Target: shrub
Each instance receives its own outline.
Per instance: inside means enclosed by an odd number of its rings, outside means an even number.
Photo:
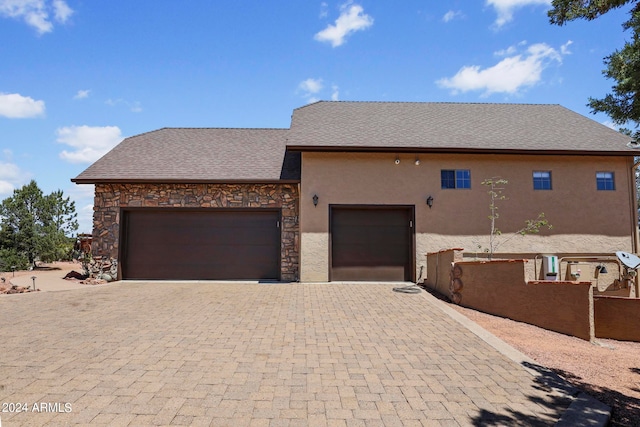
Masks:
[[[20,253],[10,248],[6,248],[4,249],[0,249],[0,271],[12,271],[12,267],[15,267],[15,270],[24,270],[28,268],[30,264],[28,258],[25,254]]]

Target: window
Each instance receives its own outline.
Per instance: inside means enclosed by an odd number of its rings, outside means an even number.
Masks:
[[[611,191],[615,190],[614,173],[612,172],[596,172],[596,178],[597,190],[606,190]]]
[[[551,171],[533,171],[533,186],[534,190],[552,190],[551,181]]]
[[[441,189],[470,189],[471,185],[470,170],[441,170]]]

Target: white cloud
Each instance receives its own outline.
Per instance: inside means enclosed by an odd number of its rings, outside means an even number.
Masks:
[[[19,94],[10,94],[0,93],[0,115],[9,118],[27,118],[41,116],[45,111],[45,102],[41,100],[35,100],[29,97],[23,96]]]
[[[0,196],[11,196],[12,193],[15,188],[11,183],[3,180],[0,180]]]
[[[494,52],[494,55],[503,57],[515,54],[518,50],[520,48],[527,45],[527,41],[522,41],[515,45],[509,46],[508,48],[504,49]]]
[[[442,88],[451,89],[453,94],[471,91],[484,91],[483,96],[487,96],[493,93],[502,93],[515,94],[524,88],[534,85],[541,80],[543,70],[553,62],[562,63],[562,53],[544,43],[538,43],[528,47],[524,53],[505,58],[494,66],[482,69],[479,65],[463,66],[453,77],[441,79],[435,82]]]
[[[298,93],[301,93],[301,96],[305,98],[307,103],[313,103],[318,101],[321,99],[328,99],[329,96],[332,101],[339,101],[339,86],[335,84],[331,84],[331,94],[328,95],[328,87],[325,91],[325,86],[322,78],[308,78],[298,84]],[[318,95],[324,92],[326,95],[322,96]]]
[[[91,91],[89,90],[79,90],[76,94],[73,99],[79,100],[80,99],[84,99],[89,97]]]
[[[73,13],[73,10],[67,5],[65,1],[61,0],[53,0],[54,16],[58,22],[65,23],[68,19]]]
[[[565,55],[573,53],[569,50],[569,46],[574,42],[570,40],[566,42],[568,43],[563,44],[560,48],[561,54]]]
[[[76,184],[65,190],[65,194],[68,194],[75,204],[79,226],[78,233],[91,233],[93,226],[93,218],[94,194],[95,186],[91,184]]]
[[[493,7],[498,15],[493,25],[498,28],[513,20],[513,14],[516,9],[528,6],[543,5],[547,6],[551,4],[551,0],[486,0],[486,5]]]
[[[307,79],[302,81],[298,85],[298,91],[302,92],[302,96],[306,99],[308,104],[320,101],[315,95],[319,92],[324,88],[324,84],[322,83],[322,79],[315,79],[311,77]]]
[[[313,103],[319,101],[319,99],[316,95],[324,88],[323,79],[319,78],[317,79],[313,78],[309,78],[299,83],[298,87],[298,91],[301,92],[303,97],[306,98],[307,103]]]
[[[73,13],[73,11],[64,0],[0,0],[0,16],[17,19],[21,19],[30,26],[36,29],[41,34],[53,31],[53,24],[51,18],[59,23],[66,23],[69,18]]]
[[[119,98],[114,100],[112,99],[108,99],[104,102],[108,105],[113,107],[117,106],[121,104],[124,105],[132,112],[138,113],[143,111],[143,108],[141,107],[141,103],[138,101],[131,102],[121,98]]]
[[[72,151],[63,150],[60,154],[60,158],[71,163],[90,163],[95,161],[105,154],[122,140],[121,130],[116,126],[93,127],[84,125],[82,126],[73,126],[58,128],[56,132],[57,136],[57,142],[68,145],[75,149]]]
[[[331,97],[332,101],[338,101],[339,99],[339,87],[336,85],[332,85],[332,93]]]
[[[20,174],[20,170],[18,166],[14,164],[0,161],[0,180],[13,179],[17,178]]]
[[[12,163],[8,163],[0,161],[0,195],[9,194],[17,187],[20,180],[22,173],[17,165]]]
[[[464,16],[462,12],[460,11],[456,11],[450,10],[443,16],[442,21],[446,23],[447,23],[457,18],[460,18]]]
[[[323,30],[314,35],[314,39],[323,42],[330,42],[334,48],[344,43],[347,36],[354,32],[366,29],[373,25],[374,19],[368,15],[363,13],[364,9],[359,5],[346,3],[341,6],[341,11],[340,15],[336,20],[334,25],[329,25]]]
[[[138,113],[143,111],[143,107],[142,109],[141,104],[139,101],[135,101],[135,102],[127,104],[131,112]]]
[[[306,92],[313,94],[318,93],[323,87],[322,79],[309,78],[299,83],[299,89]]]
[[[16,164],[0,160],[0,198],[4,198],[11,195],[14,189],[29,179],[29,174],[21,170]],[[5,155],[7,154],[5,149]]]
[[[326,2],[322,2],[321,5],[321,9],[319,17],[322,18],[326,18],[328,15],[328,5]]]
[[[93,225],[94,203],[84,205],[78,210],[78,214],[77,218],[79,227],[78,230],[79,233],[84,233],[91,234],[93,229]],[[75,206],[81,206],[78,202]]]

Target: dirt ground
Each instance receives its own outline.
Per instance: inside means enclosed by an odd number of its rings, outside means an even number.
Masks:
[[[526,324],[461,307],[454,304],[448,304],[453,308],[512,346],[544,366],[553,370],[579,388],[612,407],[611,426],[640,426],[640,343],[600,339],[593,343]]]
[[[62,261],[48,264],[38,263],[37,271],[59,270],[63,271],[74,270],[78,271],[82,271],[82,265],[78,262],[70,262]],[[13,277],[17,277],[25,275],[33,274],[34,271],[30,270],[19,270],[14,273],[10,271],[6,272],[0,271],[0,277],[4,277],[9,280]]]
[[[9,272],[0,271],[0,277],[5,279],[4,283],[0,283],[0,287],[9,287],[11,283],[12,278],[28,275],[34,275],[35,272],[42,271],[60,270],[64,274],[69,271],[74,270],[79,272],[83,272],[82,265],[78,262],[55,262],[48,264],[38,264],[38,268],[35,270],[19,270],[14,272],[8,271]]]
[[[611,426],[640,426],[640,343],[600,339],[593,343],[540,328],[527,324],[487,314],[448,303],[450,306],[498,337],[542,365],[552,369],[576,386],[613,408]],[[82,268],[79,262],[63,262],[42,266],[44,269],[75,270],[81,272]],[[15,277],[34,273],[31,271],[15,271]],[[0,274],[9,281],[14,274],[5,272]]]

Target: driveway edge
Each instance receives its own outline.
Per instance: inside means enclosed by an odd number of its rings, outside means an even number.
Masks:
[[[425,291],[422,295],[445,314],[452,318],[506,357],[525,368],[533,377],[543,375],[545,385],[571,396],[572,402],[555,425],[561,427],[568,427],[572,426],[579,427],[585,426],[604,427],[608,425],[611,414],[611,408],[593,397],[568,383],[556,373],[545,367],[540,366],[532,359],[457,311],[449,307],[442,301]]]

